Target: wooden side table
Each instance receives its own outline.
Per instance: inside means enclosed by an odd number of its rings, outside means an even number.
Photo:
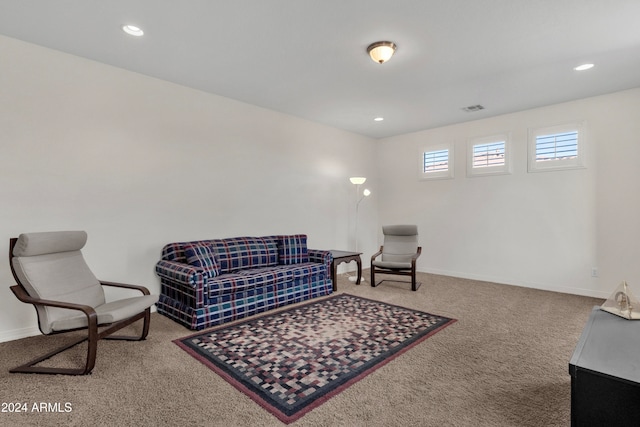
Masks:
[[[356,284],[359,285],[361,280],[362,270],[362,264],[360,255],[363,253],[357,252],[346,251],[336,250],[330,250],[333,258],[331,268],[331,273],[333,285],[333,292],[337,291],[336,272],[338,265],[342,263],[347,263],[352,261],[356,261],[357,265],[357,277]]]

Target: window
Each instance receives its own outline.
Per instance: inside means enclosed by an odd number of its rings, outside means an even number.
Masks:
[[[426,173],[448,171],[449,151],[445,149],[446,150],[441,150],[426,152],[424,154],[423,172]]]
[[[510,164],[509,160],[510,154],[510,134],[501,134],[491,136],[469,139],[467,154],[467,176],[480,176],[510,173]]]
[[[577,158],[578,142],[578,131],[568,131],[568,132],[546,135],[542,135],[536,136],[536,162],[547,161],[571,159]]]
[[[498,141],[492,143],[478,144],[473,146],[473,159],[472,168],[486,168],[496,166],[501,166],[505,164],[505,141]]]
[[[584,168],[584,163],[585,141],[583,127],[583,123],[570,123],[551,127],[532,129],[529,130],[529,172],[534,172],[554,170]]]
[[[421,179],[444,179],[453,178],[453,149],[452,144],[442,144],[444,145],[432,146],[421,151],[420,174]]]

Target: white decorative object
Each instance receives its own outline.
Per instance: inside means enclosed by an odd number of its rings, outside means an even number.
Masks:
[[[626,281],[622,281],[616,289],[600,308],[600,309],[629,320],[640,320],[640,303],[636,297],[633,294]]]

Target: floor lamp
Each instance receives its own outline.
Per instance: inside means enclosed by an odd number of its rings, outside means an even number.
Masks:
[[[358,217],[359,205],[365,197],[368,197],[371,193],[371,191],[365,188],[361,194],[360,191],[360,186],[366,181],[366,177],[351,177],[350,180],[352,184],[356,185],[356,195],[357,199],[355,213],[355,251],[358,252]],[[351,281],[357,281],[357,276],[350,276],[349,279]],[[365,280],[364,277],[361,277],[361,282]]]

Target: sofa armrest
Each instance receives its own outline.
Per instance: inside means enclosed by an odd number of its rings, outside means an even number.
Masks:
[[[308,249],[309,261],[311,262],[322,263],[327,266],[329,272],[331,268],[332,259],[332,255],[330,251],[324,250]]]
[[[187,285],[194,288],[203,286],[204,282],[202,273],[196,270],[193,266],[186,264],[173,261],[161,260],[157,262],[155,270],[157,275],[161,277],[180,284]]]

